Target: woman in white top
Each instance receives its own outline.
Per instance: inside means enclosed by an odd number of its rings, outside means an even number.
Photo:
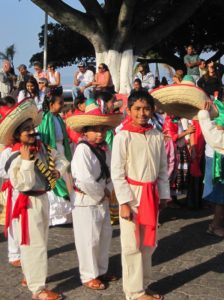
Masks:
[[[54,90],[57,94],[61,95],[63,91],[61,84],[61,77],[59,72],[57,71],[56,70],[54,63],[49,63],[48,66],[47,76],[48,82],[48,87]]]
[[[18,97],[18,103],[22,101],[25,98],[30,98],[30,97],[34,99],[39,111],[41,111],[43,102],[44,101],[45,93],[39,90],[38,84],[35,78],[34,77],[30,77],[26,82],[25,87],[25,89],[20,91]]]

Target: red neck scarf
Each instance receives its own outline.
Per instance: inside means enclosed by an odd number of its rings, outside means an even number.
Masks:
[[[40,151],[41,147],[41,142],[40,140],[36,140],[35,144],[30,146],[30,151],[33,153],[38,153]],[[24,145],[21,143],[17,143],[11,146],[12,150],[12,152],[20,151],[20,148]]]
[[[145,127],[139,126],[137,126],[133,125],[132,121],[130,118],[125,124],[124,122],[123,128],[120,130],[126,130],[130,132],[139,133],[143,134],[148,131],[153,129],[153,126],[151,124],[147,124]]]

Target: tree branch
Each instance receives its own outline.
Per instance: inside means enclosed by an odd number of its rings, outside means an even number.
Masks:
[[[123,44],[127,39],[132,29],[132,25],[134,9],[135,8],[136,0],[123,0],[123,2],[121,6],[120,11],[118,18],[117,27],[115,33],[115,38],[113,42],[113,46],[111,47],[115,48],[114,47],[119,51]]]
[[[98,0],[79,0],[80,2],[86,10],[87,14],[88,14],[91,16],[95,17],[96,22],[98,26],[98,27],[102,34],[105,34],[106,28],[106,26],[104,18],[103,10],[101,6],[97,1]]]
[[[157,44],[163,39],[173,32],[173,31],[187,20],[202,4],[205,0],[187,0],[189,1],[184,1],[184,4],[182,5],[171,14],[169,15],[165,21],[164,20],[159,24],[150,30],[144,33],[142,32],[135,32],[135,36],[134,36],[136,48],[135,50],[137,54],[147,49],[150,49]]]
[[[223,56],[224,52],[224,45],[223,47],[219,47],[221,48],[212,56],[208,59],[206,60],[209,61],[217,61],[218,60]]]

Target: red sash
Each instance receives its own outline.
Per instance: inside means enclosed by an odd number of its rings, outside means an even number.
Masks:
[[[146,246],[154,247],[156,243],[156,237],[157,221],[159,205],[159,195],[157,186],[157,182],[140,182],[133,180],[129,178],[126,178],[127,182],[131,185],[140,186],[142,186],[142,192],[140,202],[136,219],[136,225],[141,225],[145,226],[144,240],[143,243]],[[136,235],[137,241],[139,241],[139,237],[137,236]]]
[[[17,218],[18,220],[21,214],[21,230],[22,234],[21,245],[28,245],[29,241],[28,221],[28,212],[27,210],[29,202],[29,196],[23,194],[19,194],[19,195],[16,201],[12,216],[12,219]]]
[[[11,180],[7,180],[3,183],[1,191],[2,189],[3,193],[4,191],[8,190],[7,200],[6,207],[6,217],[4,229],[4,234],[6,238],[8,235],[8,228],[9,228],[11,223],[12,205],[12,194],[13,188],[10,181]]]

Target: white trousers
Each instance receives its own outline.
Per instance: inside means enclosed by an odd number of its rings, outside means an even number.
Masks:
[[[134,300],[145,294],[145,289],[149,283],[151,272],[151,259],[154,248],[146,247],[143,244],[144,228],[140,227],[136,228],[135,222],[127,220],[120,218],[120,230],[121,232],[120,239],[121,237],[122,259],[123,289],[127,300]],[[136,229],[138,232],[137,234],[140,238],[140,245],[137,244],[136,239]]]
[[[30,291],[34,294],[38,293],[45,288],[45,284],[47,276],[47,251],[48,229],[49,207],[47,193],[39,197],[30,197],[30,203],[28,209],[29,241],[29,245],[20,245],[21,253],[21,259],[22,269],[27,282],[28,287]],[[19,229],[21,228],[21,224],[19,224]]]
[[[101,275],[105,274],[108,270],[109,256],[109,250],[112,234],[112,229],[110,221],[109,205],[106,199],[102,204],[94,206],[77,206],[72,210],[75,242],[79,263],[79,268],[81,280],[84,283],[96,278]]]
[[[9,262],[12,262],[20,259],[20,249],[18,233],[18,221],[17,219],[13,219],[9,228],[8,229],[8,256]]]

